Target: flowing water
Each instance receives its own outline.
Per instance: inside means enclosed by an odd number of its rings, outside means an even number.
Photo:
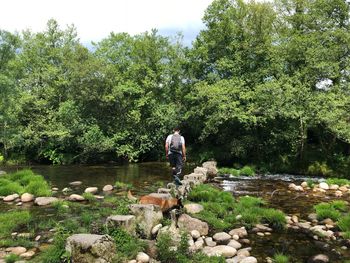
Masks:
[[[327,202],[340,199],[349,201],[349,196],[345,196],[341,198],[322,194],[314,195],[311,193],[290,191],[287,186],[291,183],[299,184],[308,179],[317,182],[320,178],[314,177],[314,178],[291,175],[267,175],[269,176],[245,177],[229,177],[227,176],[217,177],[216,180],[225,191],[231,191],[235,197],[247,195],[259,197],[267,201],[270,207],[278,209],[289,215],[297,215],[299,218],[307,220],[307,215],[313,212],[313,205],[323,202]],[[318,241],[308,234],[292,229],[280,232],[275,232],[270,236],[260,237],[254,234],[250,234],[252,250],[251,254],[259,259],[259,262],[264,262],[266,257],[270,257],[276,253],[282,253],[290,256],[291,262],[308,262],[311,256],[319,254],[325,254],[330,258],[330,262],[336,263],[340,263],[350,259],[350,251],[340,249],[341,245],[339,241],[327,242]]]
[[[29,167],[35,172],[42,175],[51,183],[52,187],[57,187],[61,189],[69,186],[69,182],[76,181],[82,181],[83,185],[79,188],[75,189],[77,193],[81,194],[84,188],[90,186],[96,186],[100,189],[107,184],[113,184],[117,181],[126,183],[130,183],[134,186],[133,191],[139,195],[149,193],[151,188],[158,182],[162,182],[165,184],[172,181],[170,174],[170,168],[166,163],[154,162],[152,163],[130,164],[119,166],[35,166]],[[286,214],[294,214],[303,219],[307,219],[307,215],[313,211],[313,205],[322,202],[327,202],[336,198],[321,194],[316,196],[302,192],[294,192],[289,191],[288,186],[291,182],[298,184],[309,178],[291,175],[268,175],[270,176],[246,177],[235,177],[231,178],[227,176],[218,177],[214,180],[226,191],[232,192],[235,197],[246,195],[260,197],[267,201],[270,207],[282,210]],[[291,256],[291,262],[307,262],[310,257],[317,254],[327,254],[330,258],[330,262],[336,263],[340,263],[350,258],[350,251],[345,251],[340,249],[341,245],[336,241],[326,243],[315,240],[308,234],[293,230],[287,230],[279,233],[275,232],[270,236],[260,237],[254,234],[249,234],[252,249],[251,254],[258,258],[258,262],[265,262],[266,257],[270,257],[276,253],[280,252]],[[0,213],[9,209],[13,209],[13,206],[0,202]],[[6,167],[0,169],[9,172],[24,168],[25,167]],[[47,209],[35,208],[36,213],[42,211],[42,217],[49,211]],[[192,164],[185,167],[185,174],[192,171],[194,167]],[[316,181],[321,178],[310,178]],[[349,196],[340,199],[346,200]]]

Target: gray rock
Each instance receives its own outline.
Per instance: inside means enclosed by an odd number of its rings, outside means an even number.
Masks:
[[[150,258],[147,254],[143,252],[140,252],[138,253],[136,258],[137,262],[146,263],[150,261]]]
[[[204,247],[203,249],[203,253],[209,256],[222,256],[228,258],[230,258],[236,255],[237,251],[235,248],[228,246],[222,245],[218,245],[220,246],[210,247]]]
[[[205,240],[205,244],[210,247],[214,247],[218,244],[214,241],[213,241],[212,237],[207,237],[203,240]]]
[[[231,236],[238,235],[240,239],[241,238],[242,238],[248,235],[247,231],[246,231],[245,227],[241,227],[241,228],[232,229],[229,233]]]
[[[152,228],[159,224],[163,218],[163,214],[159,206],[157,206],[150,204],[133,204],[129,206],[129,207],[132,213],[135,215],[136,219],[136,223],[140,232],[141,235],[146,237],[148,239],[152,237]]]
[[[26,252],[28,250],[24,247],[19,246],[15,247],[10,247],[6,248],[6,252],[9,252],[13,254],[19,255]]]
[[[239,241],[234,240],[230,240],[228,244],[227,245],[232,247],[236,249],[238,249],[242,247],[241,243],[237,242]]]
[[[256,258],[251,256],[247,257],[246,257],[239,262],[241,263],[257,263],[258,262]]]
[[[310,259],[309,259],[308,263],[325,263],[329,262],[329,257],[326,255],[323,254],[319,254],[314,256]]]
[[[110,236],[106,235],[79,234],[78,234],[70,236],[67,240],[66,247],[66,251],[70,253],[72,262],[87,263],[107,263],[111,262],[114,257],[116,253],[116,248],[113,240]]]
[[[112,215],[107,218],[106,223],[108,227],[120,227],[122,228],[131,234],[134,235],[136,234],[136,219],[134,215]]]
[[[192,238],[197,239],[200,237],[200,234],[198,230],[192,230],[190,233]]]
[[[98,188],[96,187],[90,187],[86,188],[84,192],[87,193],[96,194],[98,192]]]
[[[54,197],[37,197],[34,202],[36,205],[41,206],[49,205],[53,203],[54,202],[58,201],[58,198]]]
[[[70,182],[69,185],[74,186],[78,186],[82,185],[82,182],[80,181],[72,181],[74,182]]]
[[[34,195],[27,193],[25,193],[21,195],[21,202],[30,202],[34,200]]]
[[[228,234],[224,232],[220,232],[215,234],[214,233],[213,240],[220,244],[227,244],[231,238],[231,235]]]
[[[184,176],[184,180],[197,181],[195,182],[204,183],[206,181],[207,177],[208,176],[201,174],[203,173],[192,173]]]
[[[86,199],[82,196],[77,194],[71,194],[68,198],[69,201],[83,201]]]
[[[105,185],[102,190],[104,191],[102,192],[108,192],[113,190],[114,189],[112,185]]]
[[[194,203],[189,203],[191,204],[186,204],[185,203],[184,208],[187,213],[194,214],[198,213],[204,210],[204,207],[202,205]]]
[[[195,218],[193,218],[186,214],[182,214],[179,218],[177,223],[179,228],[182,229],[186,230],[189,232],[191,232],[193,230],[198,230],[200,234],[206,236],[208,233],[209,228],[207,223]]]
[[[18,194],[12,194],[10,195],[9,195],[3,198],[3,201],[7,202],[11,202],[20,197],[19,196]]]
[[[7,174],[6,171],[0,170],[0,176]]]
[[[157,224],[159,225],[154,226],[151,231],[151,233],[152,235],[156,235],[161,228],[162,228],[162,224]]]
[[[206,176],[208,172],[208,169],[203,167],[197,167],[194,169],[194,173],[198,174],[202,174]]]
[[[326,182],[322,182],[319,184],[319,188],[326,190],[329,190],[329,186]]]
[[[202,164],[202,166],[208,170],[207,172],[207,176],[212,178],[217,176],[218,173],[217,164],[215,161],[207,161]]]

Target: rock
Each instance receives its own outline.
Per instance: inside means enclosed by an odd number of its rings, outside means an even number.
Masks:
[[[197,167],[194,169],[194,173],[198,174],[202,174],[206,176],[208,171],[208,169],[203,167]]]
[[[257,263],[258,262],[256,258],[254,257],[251,256],[247,257],[241,260],[240,263]]]
[[[152,235],[156,235],[161,228],[162,228],[162,224],[157,224],[159,225],[154,226],[151,231],[151,233]]]
[[[73,190],[67,187],[66,187],[62,189],[62,192],[64,193],[68,192]]]
[[[18,235],[17,233],[17,238],[23,238],[28,239],[32,237],[33,237],[33,233],[19,233]]]
[[[104,191],[102,192],[108,192],[113,190],[114,189],[112,185],[105,185],[102,190]]]
[[[16,246],[18,247],[10,247],[6,248],[6,250],[4,251],[14,254],[19,255],[24,253],[28,250],[24,247]]]
[[[186,231],[190,232],[193,230],[198,230],[200,234],[206,236],[208,233],[209,228],[207,223],[195,218],[193,218],[186,214],[183,214],[179,217],[178,222],[178,227],[181,229],[188,230]]]
[[[66,251],[71,254],[71,262],[88,263],[107,263],[111,262],[115,256],[116,252],[116,248],[113,240],[110,236],[106,235],[80,234],[76,234],[71,236],[67,239],[66,247]]]
[[[55,192],[59,191],[59,188],[55,187],[54,187],[50,190],[55,191],[57,191]]]
[[[204,210],[204,207],[202,205],[193,203],[188,204],[184,205],[184,208],[187,213],[194,214],[198,213]]]
[[[329,190],[329,186],[326,182],[322,182],[319,184],[319,188],[323,189],[324,190]]]
[[[86,188],[84,192],[87,193],[96,194],[98,192],[98,188],[96,187],[90,187]]]
[[[245,227],[240,227],[242,228],[237,228],[230,231],[229,233],[231,236],[238,235],[240,239],[241,238],[242,238],[248,235],[247,230],[246,231]]]
[[[319,254],[312,257],[312,258],[308,260],[308,263],[325,263],[329,262],[329,257],[327,255],[321,254]]]
[[[12,194],[10,195],[9,195],[3,198],[3,201],[7,202],[11,202],[20,197],[19,196],[18,194]]]
[[[120,227],[127,231],[128,232],[133,235],[135,235],[136,231],[136,219],[134,215],[111,215],[113,216],[109,216],[106,221],[107,226],[112,227]]]
[[[83,201],[86,199],[82,196],[77,194],[71,194],[68,198],[69,201]]]
[[[301,183],[301,185],[303,188],[307,188],[308,187],[308,183],[304,181],[304,182]]]
[[[140,252],[138,253],[136,258],[137,262],[146,263],[150,261],[150,258],[147,254],[143,252]]]
[[[160,211],[160,207],[149,204],[133,204],[129,206],[131,212],[135,215],[136,219],[136,223],[140,234],[148,238],[148,239],[152,237],[152,231],[153,227],[159,224],[163,218],[163,214],[161,210]]]
[[[224,232],[221,232],[214,234],[213,239],[215,241],[219,244],[227,244],[231,238],[231,235],[228,234]]]
[[[264,235],[265,237],[265,234],[261,232],[260,232],[255,233],[259,236],[263,237]]]
[[[347,192],[348,190],[349,189],[345,186],[341,186],[340,188],[339,186],[339,190],[343,192]]]
[[[288,185],[288,188],[292,190],[294,190],[296,186],[294,183],[292,183]]]
[[[127,262],[129,263],[137,263],[137,260],[131,260],[129,261]]]
[[[41,235],[39,235],[35,237],[35,241],[39,241],[41,239]]]
[[[186,180],[193,181],[195,185],[196,183],[194,182],[203,183],[206,181],[207,177],[208,176],[201,174],[203,173],[192,173],[187,175],[184,176],[184,180]]]
[[[217,164],[215,161],[207,161],[202,164],[203,167],[207,169],[207,176],[212,178],[216,177],[218,173]]]
[[[2,176],[8,173],[5,172],[7,171],[0,170],[0,176]]]
[[[232,239],[237,241],[238,240],[241,238],[236,234],[235,233],[232,237]]]
[[[21,202],[30,202],[34,200],[34,195],[27,193],[25,193],[21,195]]]
[[[228,244],[227,245],[232,247],[236,249],[240,249],[242,246],[238,241],[234,240],[230,240]]]
[[[58,198],[54,197],[37,197],[34,202],[35,204],[39,206],[43,206],[51,204],[54,202],[58,201]]]
[[[198,230],[192,230],[190,233],[192,238],[197,239],[200,237],[200,234]]]
[[[204,240],[206,245],[210,247],[214,247],[218,244],[217,243],[213,241],[212,237],[206,237]]]
[[[332,190],[338,190],[339,189],[339,185],[333,184],[329,186],[329,189]]]
[[[171,194],[171,193],[173,190],[174,189],[164,188],[159,188],[157,191],[157,193],[164,194]]]
[[[228,246],[222,245],[218,245],[220,246],[210,247],[204,247],[203,249],[203,253],[209,256],[222,256],[228,258],[230,258],[236,255],[237,251],[235,248]]]
[[[203,238],[198,238],[198,239],[195,243],[194,241],[194,245],[196,249],[197,250],[202,249],[204,246],[204,242]]]
[[[260,224],[256,224],[255,228],[259,231],[264,232],[269,232],[273,231],[273,229],[264,225]]]
[[[69,185],[74,186],[78,186],[82,185],[82,182],[80,181],[72,181],[74,182],[70,182]]]
[[[294,223],[298,223],[299,221],[298,217],[299,216],[293,215],[291,219]]]
[[[20,254],[20,257],[27,259],[28,259],[34,256],[35,254],[35,252],[31,250],[32,251],[30,251]]]
[[[317,214],[315,213],[311,213],[308,215],[308,219],[312,221],[316,220],[317,222]]]
[[[336,197],[340,197],[343,196],[343,192],[339,190],[336,190],[334,194]]]
[[[295,186],[294,190],[297,191],[304,191],[304,188],[301,186]]]
[[[250,252],[249,252],[251,248],[245,248],[237,250],[237,255],[239,256],[248,257],[250,256]]]
[[[234,218],[236,218],[236,220],[240,220],[242,217],[242,215],[238,215]]]

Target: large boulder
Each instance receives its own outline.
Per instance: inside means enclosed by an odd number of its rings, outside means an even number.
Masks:
[[[67,239],[66,247],[66,251],[70,253],[71,257],[71,261],[74,263],[108,263],[112,261],[116,253],[116,248],[113,240],[110,236],[106,235],[80,234],[76,234],[71,236]]]
[[[204,207],[200,204],[192,203],[188,203],[190,204],[186,204],[185,203],[184,208],[187,213],[194,214],[201,212],[203,209],[204,211]]]
[[[192,173],[184,176],[184,180],[195,181],[193,182],[204,183],[206,181],[207,177],[207,176],[201,173]]]
[[[200,234],[206,236],[208,233],[209,228],[207,223],[195,218],[193,218],[190,216],[186,214],[182,214],[179,218],[177,223],[179,228],[187,231],[190,232],[193,230],[195,230],[199,231]]]
[[[30,202],[34,200],[34,195],[33,195],[29,193],[25,193],[21,195],[21,202]]]
[[[53,203],[54,202],[58,201],[58,198],[54,197],[37,197],[34,202],[36,205],[41,206],[49,205]]]
[[[154,227],[160,223],[163,218],[163,214],[159,206],[155,206],[151,204],[133,204],[129,206],[131,212],[135,215],[136,219],[136,223],[141,235],[149,239],[152,235],[152,231],[153,227]]]
[[[216,161],[207,161],[202,164],[203,167],[207,169],[207,176],[211,178],[215,177],[216,175],[217,177],[218,172],[217,165]]]
[[[10,195],[9,195],[3,198],[3,201],[7,202],[11,202],[17,199],[18,197],[19,199],[19,195],[17,194],[12,194]]]
[[[120,227],[122,228],[131,234],[134,235],[136,234],[136,219],[134,215],[112,215],[107,218],[106,223],[107,227]]]

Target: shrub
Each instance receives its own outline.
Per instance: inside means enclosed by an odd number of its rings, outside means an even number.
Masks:
[[[1,179],[0,186],[0,195],[5,196],[16,193],[18,194],[22,194],[24,191],[23,187],[18,183],[16,182],[12,182],[9,180],[5,179]]]
[[[188,199],[189,200],[196,202],[204,202],[215,201],[217,197],[220,193],[221,191],[218,189],[208,184],[202,184],[195,187],[194,188],[189,194]]]
[[[240,175],[240,171],[236,169],[232,168],[222,167],[223,168],[219,168],[218,171],[219,174],[229,174],[234,176],[238,176]]]
[[[254,176],[255,174],[255,172],[253,168],[249,166],[245,166],[240,170],[240,174],[248,176]]]
[[[335,200],[330,203],[333,208],[337,210],[343,211],[344,212],[348,210],[348,203],[347,201],[339,200]]]
[[[91,193],[87,193],[85,191],[82,195],[85,199],[91,202],[92,202],[96,201],[96,197]]]
[[[34,180],[30,181],[28,185],[25,188],[25,192],[31,193],[32,194],[36,196],[51,196],[52,194],[51,188],[50,187],[46,181],[40,176],[41,177],[36,177]]]
[[[317,217],[319,220],[323,220],[324,219],[329,218],[335,221],[336,221],[340,218],[341,214],[341,213],[330,204],[326,203],[322,203],[315,205],[314,208],[316,211]]]
[[[273,262],[276,263],[287,263],[289,262],[289,258],[288,256],[281,253],[276,253],[273,258]]]
[[[57,211],[57,213],[61,214],[65,213],[69,211],[69,203],[65,201],[61,200],[58,200],[52,203],[52,207]]]
[[[333,172],[328,166],[325,162],[320,163],[317,161],[310,165],[309,166],[307,170],[307,174],[314,175],[316,175],[329,176],[333,174]]]

